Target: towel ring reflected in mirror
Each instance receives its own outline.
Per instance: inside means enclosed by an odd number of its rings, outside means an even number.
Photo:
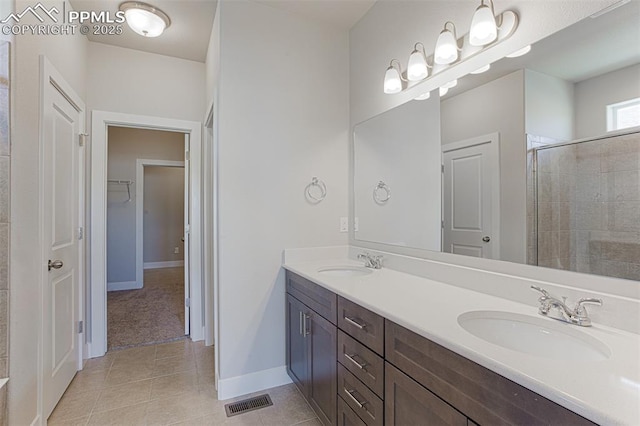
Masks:
[[[388,185],[382,181],[379,181],[377,185],[373,191],[373,198],[376,203],[381,205],[387,203],[391,197],[391,191]]]
[[[308,201],[314,204],[316,204],[324,200],[326,196],[327,191],[325,183],[317,178],[318,177],[313,177],[311,183],[308,184],[305,189],[305,194]],[[314,192],[316,193],[314,196]]]

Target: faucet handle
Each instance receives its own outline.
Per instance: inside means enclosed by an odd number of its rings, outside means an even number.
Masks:
[[[587,312],[584,305],[590,304],[588,305],[602,306],[603,304],[602,299],[596,298],[582,298],[577,301],[574,311],[577,315],[582,316],[586,316]]]
[[[541,293],[543,296],[544,297],[548,298],[551,297],[549,293],[544,289],[538,286],[532,285],[530,288]]]

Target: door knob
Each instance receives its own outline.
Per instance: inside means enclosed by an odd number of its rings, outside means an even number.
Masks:
[[[488,236],[486,236],[482,238],[482,241],[486,243],[491,241],[491,238]]]
[[[53,261],[49,260],[48,263],[48,270],[51,271],[51,269],[58,269],[62,268],[64,264],[63,263],[61,260],[57,260]]]

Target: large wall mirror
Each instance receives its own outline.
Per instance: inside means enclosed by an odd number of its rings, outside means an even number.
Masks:
[[[603,15],[587,18],[535,44],[527,55],[498,61],[485,73],[464,76],[445,95],[434,91],[428,100],[413,100],[353,127],[353,213],[355,241],[398,247],[427,250],[508,261],[636,280],[640,280],[640,25],[640,4],[632,1]]]

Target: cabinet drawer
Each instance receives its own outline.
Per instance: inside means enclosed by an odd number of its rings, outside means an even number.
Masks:
[[[384,382],[384,360],[379,356],[365,346],[349,336],[340,329],[338,332],[338,347],[337,358],[340,363],[381,398],[383,398]]]
[[[383,413],[384,407],[383,401],[347,370],[342,365],[338,363],[338,394],[368,426],[382,426],[384,421],[384,417]]]
[[[292,295],[336,326],[337,298],[336,294],[300,276],[289,271],[286,271],[286,291]]]
[[[509,424],[544,425],[554,424],[571,425],[593,425],[593,423],[561,406],[437,344],[392,322],[387,320],[385,327],[386,360],[480,425],[505,425]],[[387,384],[386,401],[388,401],[388,385],[389,379],[387,370],[386,375]]]
[[[348,334],[368,347],[379,355],[384,356],[384,318],[342,297],[338,297],[338,326]]]
[[[337,426],[366,426],[366,422],[365,424],[350,407],[346,404],[342,398],[338,396],[337,398],[338,402],[337,407],[338,415]]]

